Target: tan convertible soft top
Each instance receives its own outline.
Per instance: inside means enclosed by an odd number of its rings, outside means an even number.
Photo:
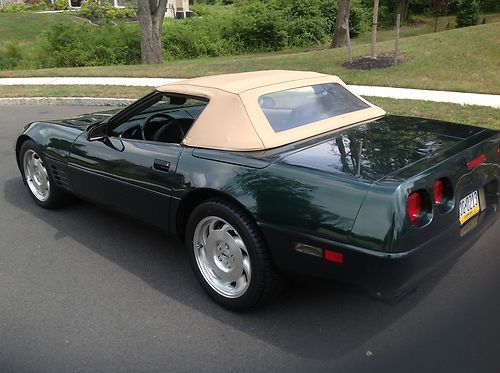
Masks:
[[[354,95],[367,104],[368,108],[329,118],[280,132],[275,132],[271,126],[259,105],[258,100],[260,96],[274,92],[324,83],[338,83],[347,89],[346,85],[337,77],[313,72],[274,70],[212,76],[184,80],[158,87],[158,91],[184,94],[208,98],[209,103],[189,131],[182,142],[187,146],[236,151],[249,151],[269,149],[287,144],[333,130],[379,117],[385,114],[383,110],[356,95]]]

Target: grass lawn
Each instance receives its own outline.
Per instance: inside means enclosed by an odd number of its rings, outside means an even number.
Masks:
[[[19,86],[0,86],[0,97],[87,97],[110,98],[138,98],[152,91],[152,87],[117,86],[76,85],[78,86],[68,85],[40,85],[26,86],[21,85]]]
[[[192,77],[212,74],[270,69],[285,69],[310,70],[338,75],[350,84],[381,85],[388,86],[500,94],[500,23],[488,23],[484,25],[402,38],[401,47],[408,60],[405,64],[395,67],[369,71],[352,71],[341,67],[347,56],[346,49],[326,49],[296,52],[290,51],[283,52],[169,62],[159,65],[114,66],[7,71],[0,71],[0,77],[55,76],[119,76],[142,77]],[[391,53],[394,47],[394,40],[387,40],[378,43],[378,53]],[[353,49],[355,56],[369,55],[370,44],[355,44]]]
[[[4,13],[0,12],[0,46],[4,43],[10,41],[18,42],[22,45],[34,43],[37,36],[42,32],[48,29],[51,24],[58,23],[66,24],[73,23],[80,23],[87,22],[86,20],[69,15],[56,13],[57,14],[40,14],[32,12],[10,13]]]
[[[463,106],[454,104],[412,100],[400,100],[376,97],[365,97],[371,102],[383,108],[390,114],[416,116],[450,121],[475,125],[500,130],[500,109],[477,106]],[[98,97],[131,98],[136,99],[152,91],[151,87],[94,86],[93,86],[5,86],[0,88],[0,97]]]
[[[403,115],[436,119],[479,126],[493,129],[500,130],[500,109],[495,108],[471,105],[462,105],[447,103],[440,103],[427,101],[413,100],[401,100],[377,97],[364,97],[370,102],[383,108],[388,114]]]
[[[417,16],[415,19],[415,24],[402,26],[400,30],[400,37],[403,38],[411,37],[434,33],[434,25],[435,19],[428,17],[421,17]],[[438,21],[437,32],[453,30],[456,26],[455,16],[446,16],[444,17],[439,17]],[[394,40],[395,30],[381,30],[377,32],[377,41],[379,42],[391,40],[392,42]],[[481,23],[483,18],[487,24],[500,22],[500,14],[484,14],[480,16]],[[365,44],[371,42],[371,33],[366,33],[357,38],[353,39],[353,44]]]

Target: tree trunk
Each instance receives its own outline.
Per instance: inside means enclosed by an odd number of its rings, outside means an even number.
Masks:
[[[396,15],[399,14],[401,15],[401,20],[405,20],[404,21],[408,20],[409,14],[409,4],[410,0],[399,0],[398,5],[396,11]]]
[[[350,8],[350,0],[340,0],[339,3],[336,18],[334,33],[333,38],[331,44],[331,48],[337,48],[346,46],[347,42],[347,31],[345,27],[343,27],[345,20],[349,18]]]
[[[374,0],[373,19],[372,23],[371,42],[371,57],[372,59],[376,58],[377,53],[376,52],[376,39],[378,23],[378,22],[379,0]]]
[[[139,20],[141,32],[141,60],[143,64],[157,64],[163,62],[162,33],[162,26],[166,10],[166,0],[138,0],[138,11],[137,13]]]

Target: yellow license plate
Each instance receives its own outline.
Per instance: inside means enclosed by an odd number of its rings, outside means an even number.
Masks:
[[[477,190],[476,190],[460,200],[459,207],[459,220],[461,224],[463,224],[479,212],[480,210],[479,194]]]

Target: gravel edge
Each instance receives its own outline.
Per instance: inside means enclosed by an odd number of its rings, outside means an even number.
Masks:
[[[27,105],[67,105],[90,106],[126,106],[137,100],[133,99],[107,98],[80,97],[21,97],[17,98],[0,98],[0,106]]]

